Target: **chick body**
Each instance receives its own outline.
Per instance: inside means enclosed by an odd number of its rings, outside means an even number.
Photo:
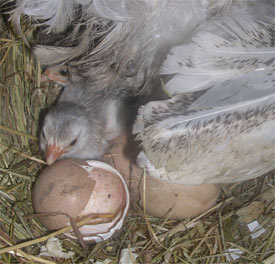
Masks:
[[[46,159],[48,164],[52,164],[56,159],[63,158],[98,159],[102,157],[108,146],[108,142],[118,136],[123,129],[125,123],[124,112],[125,100],[120,98],[113,99],[107,98],[100,94],[94,94],[84,83],[80,84],[73,84],[69,83],[64,89],[57,103],[48,113],[45,118],[40,138],[40,144],[41,148],[46,154]]]

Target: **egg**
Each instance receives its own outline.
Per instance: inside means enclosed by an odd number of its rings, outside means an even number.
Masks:
[[[123,178],[119,172],[106,163],[98,161],[86,161],[75,159],[66,159],[55,162],[52,166],[47,167],[40,175],[36,181],[32,191],[32,200],[35,213],[57,213],[46,217],[40,217],[40,219],[47,229],[53,230],[68,226],[70,225],[70,220],[68,216],[77,221],[81,220],[89,216],[95,216],[95,219],[79,228],[81,234],[82,234],[84,241],[89,241],[98,242],[110,238],[116,231],[120,229],[127,216],[129,205],[129,194],[127,186]],[[76,238],[72,231],[65,234],[72,238]],[[111,219],[104,218],[104,214],[113,215]]]
[[[138,151],[138,145],[129,134],[125,133],[116,139],[110,152],[114,154],[111,158],[106,157],[105,161],[111,164],[123,175],[130,191],[131,201],[134,207],[142,207],[145,205],[147,213],[157,217],[164,217],[170,219],[183,219],[197,216],[204,212],[213,206],[219,197],[220,191],[220,186],[215,184],[195,185],[183,185],[161,180],[153,177],[137,165],[135,162]]]
[[[214,205],[218,198],[220,193],[220,186],[215,184],[193,185],[186,185],[168,182],[158,179],[147,174],[144,178],[143,176],[139,187],[139,191],[141,199],[140,204],[146,206],[146,210],[151,214],[157,217],[163,217],[171,219],[183,219],[197,216],[208,210],[212,206]],[[144,179],[146,187],[144,189]]]

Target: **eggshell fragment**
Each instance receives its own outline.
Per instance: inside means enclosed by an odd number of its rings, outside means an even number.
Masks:
[[[120,174],[108,164],[97,161],[85,161],[74,159],[59,160],[43,171],[37,180],[32,191],[33,206],[36,213],[57,213],[59,214],[40,218],[42,223],[50,230],[57,229],[70,225],[70,220],[68,216],[77,221],[92,215],[96,218],[89,223],[79,228],[84,240],[97,242],[111,237],[117,230],[121,228],[127,214],[129,206],[129,195],[126,184]],[[114,215],[112,219],[106,219],[101,215],[105,214]],[[68,236],[75,238],[74,234],[69,232]]]

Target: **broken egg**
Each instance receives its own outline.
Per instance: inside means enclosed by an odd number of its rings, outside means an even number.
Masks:
[[[47,167],[38,178],[32,191],[32,200],[35,213],[49,214],[39,218],[48,230],[53,230],[65,227],[71,225],[70,218],[76,221],[82,220],[90,216],[94,216],[92,220],[87,224],[83,225],[79,229],[84,241],[98,242],[110,238],[115,232],[121,228],[126,218],[129,208],[129,194],[127,186],[123,178],[119,172],[109,165],[103,162],[97,161],[86,161],[75,159],[68,159],[55,162],[52,166]],[[65,234],[72,238],[77,239],[72,231]]]

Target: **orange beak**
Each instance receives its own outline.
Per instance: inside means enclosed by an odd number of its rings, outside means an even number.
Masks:
[[[48,165],[50,165],[54,163],[55,161],[61,157],[61,155],[65,153],[64,149],[63,149],[56,145],[48,145],[46,152],[46,161]]]

